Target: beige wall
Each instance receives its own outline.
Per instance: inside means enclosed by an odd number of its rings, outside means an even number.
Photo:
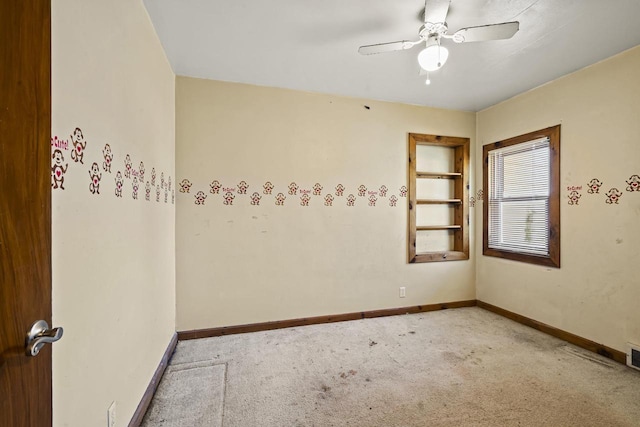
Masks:
[[[638,245],[640,234],[640,192],[628,192],[626,182],[633,174],[640,174],[640,78],[640,46],[582,70],[478,113],[476,172],[476,182],[481,182],[482,171],[481,162],[482,145],[561,123],[561,264],[560,270],[481,256],[481,213],[477,217],[477,294],[479,299],[623,351],[628,340],[640,344],[640,284],[637,271],[640,260]],[[607,204],[605,193],[614,186],[623,193],[618,204]],[[578,205],[568,205],[569,186],[582,186]],[[603,183],[599,194],[588,194],[587,183],[595,177]]]
[[[61,149],[68,167],[65,173],[64,189],[53,189],[53,323],[65,329],[63,338],[53,348],[53,401],[55,426],[107,426],[107,407],[116,400],[117,426],[127,425],[175,330],[175,208],[169,195],[167,204],[161,189],[161,202],[146,201],[144,185],[140,186],[138,201],[132,198],[133,177],[123,179],[123,198],[115,196],[116,172],[124,170],[125,155],[130,155],[136,173],[142,160],[149,180],[152,167],[156,169],[158,182],[161,174],[174,179],[174,93],[175,79],[141,1],[55,0],[52,4],[52,56],[53,110],[52,134],[69,145]],[[81,128],[87,143],[82,163],[72,160],[70,135],[76,127]],[[94,161],[100,166],[99,194],[91,194],[89,170]],[[114,155],[111,173],[103,169],[103,149],[108,142]]]
[[[475,138],[475,114],[229,83],[178,77],[176,85],[176,173],[179,181],[187,178],[192,184],[189,193],[177,193],[176,229],[177,329],[185,330],[461,300],[474,299],[474,260],[413,265],[407,265],[407,199],[399,196],[399,188],[407,184],[407,134],[414,132]],[[348,207],[345,198],[362,184],[371,192],[385,185],[390,191],[383,197],[378,193],[375,207],[369,206],[366,197],[356,197],[355,206]],[[302,189],[311,190],[316,182],[323,186],[320,196],[310,195],[309,206],[301,206],[301,194],[289,195],[287,187],[293,181]],[[217,179],[223,187],[235,188],[233,205],[224,205],[222,194],[210,194],[210,183]],[[269,180],[275,187],[272,195],[263,194],[263,184]],[[284,206],[276,206],[274,196],[281,191],[286,197]],[[249,186],[246,195],[236,193],[238,184],[244,180]],[[207,197],[202,205],[195,204],[195,194],[201,190]],[[251,205],[250,196],[257,191],[262,198],[259,205]],[[333,206],[324,206],[326,193],[334,194]],[[342,197],[334,195],[338,183],[347,189]],[[399,286],[406,286],[407,298],[399,299]],[[388,205],[392,194],[399,199],[396,208]]]

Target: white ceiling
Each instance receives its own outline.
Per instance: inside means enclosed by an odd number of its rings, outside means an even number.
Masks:
[[[365,56],[357,53],[359,45],[417,39],[425,0],[143,0],[175,73],[179,75],[413,104],[460,110],[477,111],[547,82],[640,44],[640,0],[452,0],[447,20],[451,32],[460,28],[516,20],[520,22],[520,31],[510,40],[457,44],[449,40],[444,41],[450,52],[449,60],[440,70],[431,74],[432,85],[425,86],[425,76],[420,76],[416,57],[422,47],[417,46],[410,50]]]

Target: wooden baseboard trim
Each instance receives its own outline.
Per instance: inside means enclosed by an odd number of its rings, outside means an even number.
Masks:
[[[479,307],[497,314],[555,337],[618,362],[626,365],[626,355],[625,353],[568,332],[529,318],[485,302],[478,300],[476,305]]]
[[[318,324],[338,322],[370,318],[427,312],[454,308],[471,307],[476,305],[476,300],[466,300],[435,304],[413,306],[407,307],[340,314],[267,322],[214,328],[183,331],[178,331],[178,341],[186,340],[263,331],[286,328]]]
[[[142,397],[140,402],[131,420],[128,425],[128,427],[139,427],[141,424],[158,386],[163,375],[168,365],[170,359],[176,347],[178,340],[178,334],[174,333],[168,346],[164,353],[162,358],[145,392]]]

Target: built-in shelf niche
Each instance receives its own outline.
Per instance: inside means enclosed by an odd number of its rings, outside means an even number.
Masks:
[[[409,134],[408,191],[409,214],[408,229],[408,257],[409,263],[448,261],[469,259],[469,216],[468,207],[469,155],[470,139],[466,138],[420,134]]]

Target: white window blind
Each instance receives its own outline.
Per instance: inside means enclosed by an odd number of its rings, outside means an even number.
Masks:
[[[550,182],[550,159],[549,138],[545,137],[493,150],[488,153],[489,178],[488,201],[488,244],[489,248],[528,254],[545,256],[549,256],[549,204]]]

